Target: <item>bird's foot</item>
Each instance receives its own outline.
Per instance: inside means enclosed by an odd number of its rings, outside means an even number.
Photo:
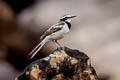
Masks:
[[[57,50],[64,50],[64,47],[57,47]]]

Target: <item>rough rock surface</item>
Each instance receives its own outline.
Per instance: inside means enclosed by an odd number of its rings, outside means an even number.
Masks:
[[[70,49],[66,47],[64,49],[56,50],[51,54],[45,58],[41,59],[38,60],[32,63],[27,67],[23,73],[16,78],[16,80],[98,80],[98,78],[95,70],[91,65],[91,61],[89,57],[84,53],[77,50]]]

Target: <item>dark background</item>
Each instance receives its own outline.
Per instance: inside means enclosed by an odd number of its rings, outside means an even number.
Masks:
[[[27,60],[26,57],[29,53],[39,42],[39,38],[45,30],[58,21],[63,15],[68,14],[75,15],[78,17],[72,20],[72,27],[71,32],[67,35],[66,35],[64,39],[60,40],[60,42],[64,47],[64,45],[71,48],[80,50],[80,51],[84,52],[91,58],[92,62],[92,64],[95,68],[99,77],[102,78],[99,80],[119,80],[120,76],[119,75],[120,71],[119,66],[120,68],[119,60],[120,62],[120,36],[119,38],[120,30],[120,1],[118,0],[0,0],[0,80],[14,80],[16,76],[20,74],[25,68],[28,65],[33,61],[40,58],[44,57],[51,53],[56,48],[54,44],[52,42],[48,42],[35,57],[31,60]]]

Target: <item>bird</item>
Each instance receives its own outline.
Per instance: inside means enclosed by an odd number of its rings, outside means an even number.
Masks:
[[[39,44],[29,53],[28,58],[28,59],[32,59],[44,45],[45,43],[49,41],[53,41],[53,43],[54,43],[60,47],[62,46],[58,43],[57,39],[58,40],[59,40],[63,38],[65,34],[66,34],[70,31],[71,27],[71,22],[72,18],[77,17],[72,15],[67,14],[67,15],[62,16],[62,18],[55,24],[53,24],[49,29],[48,27],[48,31],[47,29],[40,38],[41,42],[39,42]]]

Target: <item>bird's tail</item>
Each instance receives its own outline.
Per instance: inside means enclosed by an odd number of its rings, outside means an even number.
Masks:
[[[47,36],[46,38],[45,38],[32,50],[27,57],[28,59],[32,59],[37,53],[44,45],[48,40]]]

